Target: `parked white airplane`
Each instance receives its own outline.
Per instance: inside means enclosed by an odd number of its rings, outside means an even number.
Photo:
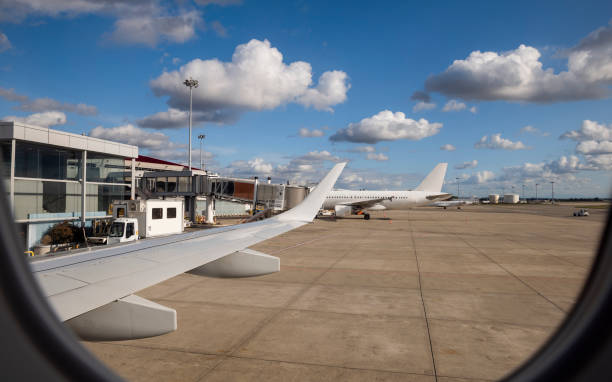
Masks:
[[[177,328],[176,311],[135,295],[138,291],[188,271],[198,275],[222,277],[245,277],[277,272],[280,268],[280,259],[246,248],[253,245],[304,225],[313,220],[344,167],[346,163],[339,163],[330,171],[304,201],[291,210],[266,220],[239,225],[132,242],[128,244],[33,261],[31,267],[42,289],[60,320],[66,322],[82,339],[97,340],[122,340],[149,337],[171,332]]]
[[[416,206],[429,204],[435,201],[444,200],[450,198],[451,194],[441,192],[442,187],[447,167],[447,163],[439,163],[415,189],[410,191],[368,191],[334,190],[328,194],[323,205],[323,209],[335,210],[335,215],[341,217],[351,215],[363,215],[366,221],[371,217],[367,211],[375,211],[399,209],[405,209]]]

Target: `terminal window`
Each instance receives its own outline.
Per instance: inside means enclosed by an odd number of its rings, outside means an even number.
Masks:
[[[163,208],[153,208],[152,211],[152,219],[162,219],[163,217]]]

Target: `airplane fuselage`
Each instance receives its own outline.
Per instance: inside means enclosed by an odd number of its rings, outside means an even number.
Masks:
[[[428,196],[441,194],[440,192],[416,191],[364,191],[342,190],[333,190],[327,196],[323,204],[323,209],[334,209],[336,205],[341,205],[347,203],[352,203],[375,199],[386,198],[372,206],[364,209],[365,210],[373,211],[378,210],[391,210],[406,209],[412,207],[430,204],[433,200],[427,199]]]

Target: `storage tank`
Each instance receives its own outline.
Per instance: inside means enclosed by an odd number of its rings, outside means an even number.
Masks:
[[[504,196],[503,203],[506,204],[515,204],[519,202],[519,194],[505,194]]]
[[[293,186],[287,185],[285,188],[285,203],[284,208],[287,210],[292,208],[296,206],[304,200],[308,193],[306,187]]]
[[[497,194],[490,194],[489,196],[489,200],[491,204],[498,204],[499,202],[499,195]]]

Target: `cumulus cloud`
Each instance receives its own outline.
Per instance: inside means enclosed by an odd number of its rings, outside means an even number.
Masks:
[[[17,102],[20,104],[13,108],[17,110],[32,112],[36,112],[59,111],[76,113],[80,115],[91,116],[98,114],[98,109],[94,106],[81,103],[76,104],[58,101],[50,98],[41,98],[31,99],[27,96],[16,93],[14,89],[6,89],[0,87],[0,96],[10,102]]]
[[[346,93],[350,87],[346,73],[339,71],[329,71],[322,74],[316,87],[311,87],[312,83],[311,64],[299,60],[289,64],[283,63],[283,56],[279,50],[272,46],[268,40],[260,41],[254,39],[245,44],[238,45],[235,50],[231,62],[223,62],[216,59],[205,60],[195,59],[181,66],[179,70],[164,73],[149,82],[155,96],[168,96],[168,105],[173,108],[185,109],[186,87],[181,83],[190,76],[198,80],[200,86],[193,91],[193,109],[204,112],[219,111],[229,115],[243,111],[272,109],[288,103],[297,103],[320,110],[331,110],[333,106],[346,100]]]
[[[450,144],[446,144],[442,146],[441,145],[440,150],[447,151],[455,151],[456,149],[456,147],[454,145]]]
[[[471,113],[476,114],[477,112],[477,108],[476,106],[472,106],[469,110]]]
[[[478,149],[495,149],[512,150],[516,150],[527,149],[527,147],[520,141],[513,142],[513,141],[503,138],[501,138],[501,134],[499,133],[497,134],[492,134],[490,137],[485,135],[479,141],[474,144],[474,147]]]
[[[11,116],[6,116],[1,119],[4,121],[12,121],[19,122],[32,125],[44,127],[50,127],[56,125],[61,125],[65,124],[67,120],[66,116],[63,112],[55,111],[48,111],[50,112],[36,113],[32,114],[25,117]]]
[[[5,33],[0,32],[0,53],[1,53],[8,50],[12,48],[12,45]]]
[[[370,160],[381,161],[386,161],[390,158],[388,156],[382,153],[369,153],[366,155],[366,159]]]
[[[466,109],[466,104],[458,101],[454,99],[450,99],[445,105],[442,110],[443,112],[456,111],[460,111]]]
[[[469,169],[477,167],[478,163],[478,161],[476,160],[471,160],[473,161],[469,161],[458,164],[453,167],[456,169]]]
[[[384,110],[371,117],[366,118],[356,123],[350,123],[346,128],[338,130],[335,134],[330,137],[330,141],[345,141],[363,143],[376,143],[380,141],[390,141],[402,139],[415,140],[419,140],[437,134],[442,127],[442,123],[431,123],[425,119],[414,120],[406,117],[404,113],[400,112],[393,112],[388,110]]]
[[[601,141],[612,141],[612,124],[608,125],[602,124],[595,121],[587,120],[583,120],[580,130],[573,130],[562,134],[560,138],[565,139],[565,138],[570,139],[576,141],[584,141],[588,140]]]
[[[324,132],[322,130],[316,129],[309,130],[308,128],[300,128],[299,131],[299,136],[302,137],[320,137],[324,136]]]
[[[502,181],[518,181],[539,180],[556,181],[562,179],[574,179],[577,172],[581,170],[595,170],[592,166],[581,162],[577,156],[561,156],[558,160],[545,161],[538,163],[531,163],[527,162],[519,166],[513,166],[502,168],[503,173],[496,179]]]
[[[544,68],[540,59],[542,54],[535,48],[521,44],[517,49],[501,53],[472,51],[466,59],[454,61],[444,72],[428,78],[425,84],[425,90],[438,92],[448,96],[469,100],[500,100],[544,103],[602,98],[608,95],[608,87],[612,79],[612,25],[598,29],[590,34],[577,45],[568,51],[568,70],[556,74],[552,68]]]
[[[436,106],[436,104],[423,101],[418,101],[413,108],[413,112],[417,112],[421,111],[430,110],[434,109]]]
[[[589,166],[591,169],[604,170],[612,170],[612,124],[608,125],[589,120],[584,120],[579,130],[575,130],[569,131],[560,136],[561,139],[570,139],[577,142],[575,152],[584,155],[586,163],[585,166]]]
[[[470,184],[477,185],[486,183],[495,179],[495,175],[493,172],[486,170],[482,171],[479,171],[470,175],[462,174],[460,184]]]

